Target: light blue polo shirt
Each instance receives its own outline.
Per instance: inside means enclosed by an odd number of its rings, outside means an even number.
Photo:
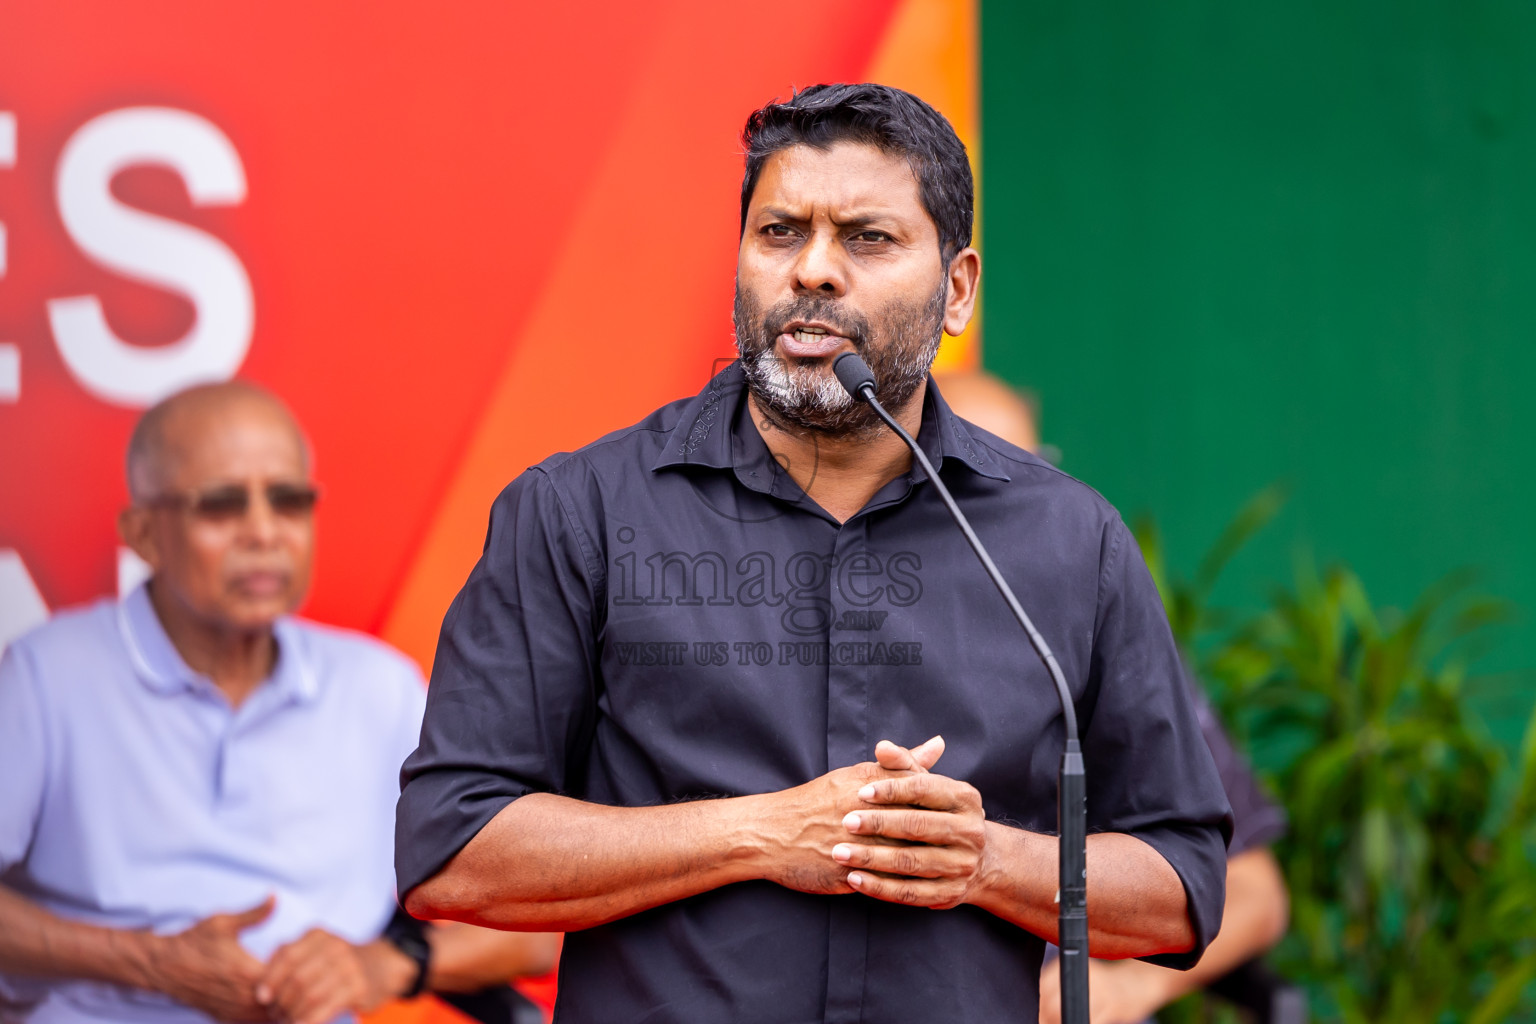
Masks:
[[[9,646],[0,662],[0,882],[62,917],[107,926],[174,933],[213,913],[246,910],[275,893],[277,906],[268,921],[243,933],[242,942],[259,960],[316,926],[359,944],[377,937],[394,909],[393,831],[399,767],[417,743],[425,685],[413,663],[376,639],[291,618],[276,623],[279,656],[273,674],[235,710],[209,679],[190,670],[171,643],[142,586],[123,599],[63,613]],[[41,981],[0,975],[0,1018],[36,1002],[32,1024],[95,1021],[202,1021],[206,1018],[153,993],[82,981]]]

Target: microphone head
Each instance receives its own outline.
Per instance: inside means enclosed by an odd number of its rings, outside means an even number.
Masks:
[[[858,402],[866,402],[870,399],[865,392],[865,388],[876,389],[876,381],[874,375],[863,359],[855,352],[846,352],[836,358],[833,363],[833,370],[839,381],[848,393]]]

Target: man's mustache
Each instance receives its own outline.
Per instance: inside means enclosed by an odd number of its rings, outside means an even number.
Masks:
[[[835,306],[825,302],[792,302],[773,307],[763,317],[765,339],[770,341],[783,333],[786,326],[795,321],[817,322],[827,326],[836,333],[849,339],[856,348],[862,348],[866,341],[868,326],[861,316],[846,316]]]

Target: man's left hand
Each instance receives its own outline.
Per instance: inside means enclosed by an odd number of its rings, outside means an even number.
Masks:
[[[276,950],[256,988],[257,1000],[271,1008],[277,1018],[291,1024],[325,1024],[345,1011],[369,1012],[387,999],[407,991],[416,978],[417,963],[386,941],[379,940],[359,947],[320,929],[313,929],[299,939]]]
[[[979,792],[970,784],[923,770],[907,748],[882,740],[875,750],[877,763],[888,769],[916,771],[913,775],[871,783],[860,789],[859,798],[878,809],[853,811],[843,821],[853,839],[834,847],[833,858],[851,870],[847,880],[854,889],[879,900],[943,910],[965,903],[982,876],[986,853],[985,815]],[[866,839],[874,837],[900,841],[902,845],[871,845]]]

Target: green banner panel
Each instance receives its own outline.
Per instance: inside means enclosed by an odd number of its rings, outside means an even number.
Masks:
[[[1531,707],[1529,667],[1536,665],[1536,539],[1530,526],[1536,489],[1536,151],[1536,4],[1460,0],[1234,3],[986,0],[981,7],[986,366],[1042,396],[1044,440],[1061,447],[1064,469],[1097,487],[1129,517],[1149,511],[1161,522],[1177,568],[1189,570],[1246,497],[1278,479],[1294,487],[1286,512],[1233,563],[1219,596],[1229,603],[1256,604],[1271,584],[1287,580],[1296,546],[1354,565],[1379,601],[1405,602],[1453,567],[1480,566],[1487,589],[1514,601],[1519,616],[1482,664],[1508,673],[1481,701],[1500,735],[1511,739]]]

